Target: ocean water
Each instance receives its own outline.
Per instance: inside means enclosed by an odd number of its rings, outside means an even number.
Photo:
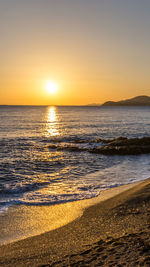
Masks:
[[[105,139],[114,138],[121,136],[130,137],[137,137],[150,136],[150,107],[144,107],[77,107],[71,106],[67,107],[63,106],[0,106],[0,214],[7,213],[8,209],[13,205],[51,205],[93,197],[98,195],[101,190],[141,180],[150,176],[150,155],[126,156],[108,156],[97,154],[88,153],[89,148],[102,145],[97,139],[101,138]]]

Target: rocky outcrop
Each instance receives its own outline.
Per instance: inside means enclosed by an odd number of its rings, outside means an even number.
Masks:
[[[100,138],[92,140],[79,140],[77,139],[67,143],[62,142],[52,143],[47,146],[51,150],[60,151],[77,152],[81,152],[86,151],[90,153],[97,153],[107,155],[134,155],[150,153],[150,137],[136,138],[129,138],[131,139],[124,137],[118,137],[118,138],[106,140]]]
[[[116,139],[110,140],[107,143],[107,144],[101,147],[98,147],[94,149],[90,149],[89,153],[90,152],[93,153],[97,153],[109,155],[136,155],[141,154],[150,153],[150,137],[137,138],[133,138],[129,139],[124,137],[121,137]]]

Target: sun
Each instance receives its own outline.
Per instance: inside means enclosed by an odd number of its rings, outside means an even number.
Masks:
[[[57,92],[58,88],[58,87],[57,83],[56,83],[52,81],[47,81],[46,84],[46,90],[49,92],[47,93],[54,94]]]

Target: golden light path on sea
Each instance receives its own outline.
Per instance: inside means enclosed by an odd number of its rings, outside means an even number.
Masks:
[[[46,136],[55,136],[59,135],[59,131],[57,126],[58,124],[58,119],[56,111],[56,107],[52,106],[50,107],[48,107],[47,117],[46,128]]]

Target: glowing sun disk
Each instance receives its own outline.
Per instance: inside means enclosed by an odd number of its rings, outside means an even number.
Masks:
[[[49,93],[51,94],[55,94],[57,92],[58,86],[55,82],[49,81],[46,83],[46,88]]]

